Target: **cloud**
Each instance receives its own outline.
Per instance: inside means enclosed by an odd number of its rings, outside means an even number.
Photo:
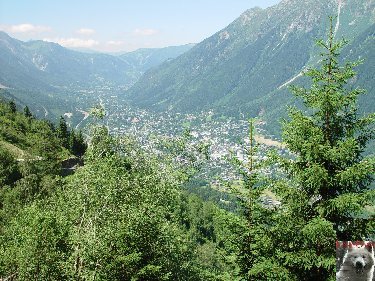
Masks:
[[[94,29],[86,28],[81,28],[77,30],[76,33],[83,35],[91,35],[95,33],[95,30]]]
[[[144,36],[149,36],[157,34],[159,31],[155,29],[140,29],[138,28],[133,31],[133,32],[135,35]]]
[[[110,46],[120,46],[124,44],[124,42],[122,41],[107,41],[106,44]]]
[[[57,43],[65,47],[76,48],[91,48],[97,45],[99,45],[99,42],[95,40],[91,39],[83,40],[85,39],[75,38],[59,38],[51,39],[45,38],[47,39],[43,39],[44,41],[53,42]]]
[[[25,24],[13,25],[2,25],[0,26],[0,30],[2,30],[11,33],[39,33],[48,32],[52,30],[52,28],[47,26],[37,25],[30,24],[28,23],[23,23]]]

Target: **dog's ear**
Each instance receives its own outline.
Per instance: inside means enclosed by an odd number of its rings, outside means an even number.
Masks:
[[[365,249],[367,249],[371,254],[373,250],[373,242],[371,241],[367,241],[365,244]]]
[[[354,246],[352,242],[350,241],[348,241],[348,251],[351,252],[352,251]]]

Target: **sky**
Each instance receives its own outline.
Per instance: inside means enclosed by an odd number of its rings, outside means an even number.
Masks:
[[[256,6],[264,8],[277,4],[281,0],[0,0],[0,30],[7,32],[11,36],[23,41],[34,40],[44,40],[58,43],[69,48],[75,48],[90,49],[103,52],[112,52],[131,51],[141,48],[156,48],[181,45],[192,43],[198,43],[211,35],[224,28],[248,9]]]

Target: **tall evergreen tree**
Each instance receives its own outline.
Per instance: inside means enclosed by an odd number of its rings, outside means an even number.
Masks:
[[[69,149],[69,134],[68,127],[66,121],[63,116],[60,116],[59,124],[57,130],[57,137],[60,139],[62,146],[68,149]]]
[[[76,156],[82,156],[85,152],[87,148],[87,146],[83,137],[81,129],[77,134],[73,128],[69,133],[69,148],[70,152],[74,154]]]
[[[76,132],[76,142],[75,151],[75,155],[80,156],[81,156],[85,153],[87,149],[87,145],[84,138],[81,130],[79,130],[77,134]]]
[[[32,118],[33,116],[28,106],[25,106],[24,109],[24,115],[28,118]]]
[[[246,148],[247,161],[243,162],[236,158],[234,160],[235,164],[238,168],[244,182],[244,188],[237,192],[239,201],[241,205],[243,217],[245,222],[242,230],[240,239],[238,240],[239,246],[239,258],[238,262],[241,269],[241,275],[247,276],[248,272],[252,267],[254,263],[254,258],[252,254],[254,248],[250,245],[254,242],[252,232],[255,221],[255,212],[260,210],[257,200],[261,193],[261,188],[258,184],[260,180],[259,166],[259,162],[254,160],[258,150],[258,147],[255,142],[254,137],[255,130],[254,125],[254,120],[249,120],[249,134],[248,138],[250,147]]]
[[[76,154],[76,149],[77,143],[75,131],[72,129],[69,133],[69,144],[68,146],[70,151],[74,154]]]
[[[13,100],[9,102],[9,107],[12,113],[16,113],[17,109],[15,102]]]
[[[332,224],[338,240],[345,240],[362,239],[370,234],[366,229],[367,218],[362,215],[366,204],[372,204],[369,200],[369,186],[373,180],[375,161],[374,157],[364,157],[363,153],[367,144],[374,136],[374,126],[375,114],[360,117],[358,113],[357,97],[365,91],[357,88],[353,89],[349,84],[350,79],[354,78],[356,74],[353,69],[360,62],[346,62],[342,66],[339,61],[340,49],[346,44],[346,40],[334,41],[333,19],[331,18],[327,43],[321,39],[317,43],[325,51],[321,54],[322,64],[320,69],[311,69],[305,74],[313,80],[310,89],[298,87],[292,87],[293,94],[302,99],[310,114],[305,113],[295,108],[290,109],[290,120],[283,123],[283,138],[291,153],[295,155],[294,160],[282,159],[283,168],[296,184],[298,188],[309,200],[309,209],[307,214],[312,217],[324,218]]]
[[[275,215],[278,201],[269,197],[269,185],[272,181],[268,179],[264,172],[268,167],[269,163],[258,157],[265,152],[255,140],[255,120],[249,120],[249,145],[245,148],[246,156],[245,162],[234,158],[235,165],[239,170],[242,176],[243,184],[240,190],[236,190],[242,209],[242,222],[238,227],[239,238],[236,242],[238,249],[238,255],[237,262],[240,268],[240,274],[241,280],[293,280],[292,275],[283,265],[273,251],[273,249],[278,246],[273,244],[272,236],[279,225],[275,227]]]
[[[274,153],[272,157],[276,164],[271,183],[268,187],[282,204],[271,212],[258,212],[260,218],[255,221],[253,206],[247,209],[253,211],[251,218],[252,225],[249,231],[249,244],[247,256],[248,268],[244,277],[249,280],[335,280],[335,240],[362,240],[371,235],[371,216],[365,208],[374,204],[374,191],[369,188],[375,169],[375,158],[362,156],[366,145],[374,136],[373,126],[375,114],[359,117],[356,101],[363,90],[351,87],[349,81],[356,75],[353,69],[359,62],[346,62],[342,64],[339,60],[340,50],[345,44],[345,40],[335,41],[334,36],[333,19],[331,18],[327,41],[319,40],[318,45],[323,48],[321,67],[317,69],[311,69],[304,74],[312,79],[311,88],[295,87],[290,88],[296,97],[301,98],[305,106],[305,109],[289,108],[289,120],[283,121],[283,140],[291,154],[287,157]],[[254,187],[254,182],[249,185]]]

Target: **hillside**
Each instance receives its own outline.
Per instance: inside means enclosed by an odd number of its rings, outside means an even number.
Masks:
[[[22,112],[18,111],[14,102],[7,103],[0,99],[0,149],[7,151],[12,157],[20,162],[27,161],[46,161],[50,164],[51,160],[56,165],[67,159],[77,156],[81,157],[86,149],[86,145],[84,141],[81,133],[68,128],[66,123],[62,118],[58,127],[49,121],[36,119],[26,106]]]
[[[338,39],[343,36],[350,41],[345,53],[353,59],[369,57],[359,69],[359,76],[367,77],[375,72],[372,58],[374,42],[375,0],[357,0],[339,1],[335,0],[323,1],[299,1],[285,0],[277,5],[266,9],[256,8],[248,10],[227,27],[197,45],[189,51],[176,59],[146,73],[127,93],[127,97],[132,104],[153,109],[192,112],[199,110],[215,109],[220,112],[238,116],[239,112],[254,116],[261,112],[267,116],[280,115],[277,111],[291,98],[286,89],[291,82],[300,83],[299,74],[308,67],[316,65],[319,59],[318,51],[313,42],[324,35],[329,15],[337,15],[337,25],[335,34]],[[373,79],[362,78],[362,86],[369,90],[373,89]],[[372,100],[375,93],[371,92],[365,99]]]

